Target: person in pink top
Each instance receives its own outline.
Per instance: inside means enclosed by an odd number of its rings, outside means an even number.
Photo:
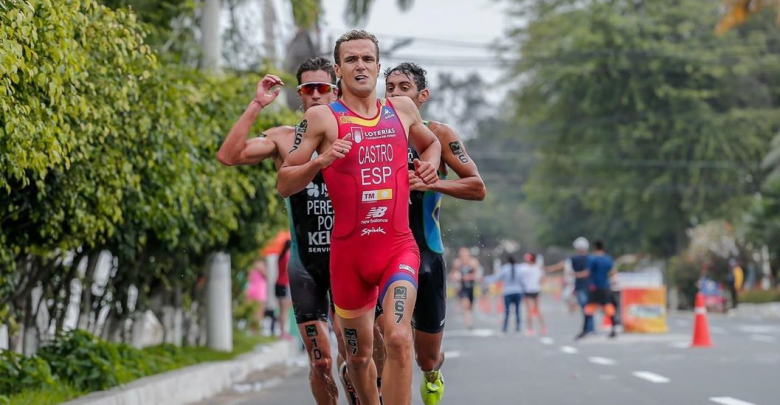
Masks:
[[[290,253],[291,241],[287,240],[278,258],[278,272],[275,284],[275,295],[279,302],[280,313],[279,314],[280,338],[287,340],[292,340],[292,336],[288,333],[287,324],[290,310],[292,306],[292,301],[289,292],[289,288],[290,282],[289,277],[288,266],[290,258]]]
[[[257,258],[253,264],[248,277],[248,285],[246,293],[247,298],[249,301],[257,303],[256,322],[256,329],[259,333],[263,333],[263,326],[264,322],[267,298],[267,283],[266,279],[267,275],[265,264],[262,259]]]
[[[362,30],[353,30],[340,37],[334,49],[336,74],[342,79],[343,98],[328,106],[317,106],[310,108],[297,128],[294,145],[279,172],[278,190],[284,197],[300,191],[321,171],[329,191],[335,215],[331,244],[331,283],[333,300],[347,350],[347,371],[363,405],[380,405],[376,367],[372,359],[375,306],[379,300],[386,314],[381,319],[387,355],[382,377],[382,394],[386,405],[407,405],[411,403],[412,359],[412,313],[415,304],[420,255],[409,225],[410,176],[426,184],[436,183],[442,148],[437,138],[425,125],[416,106],[406,95],[383,101],[376,97],[376,83],[380,71],[378,42],[375,36]],[[407,167],[409,141],[421,156],[414,161],[415,170],[410,174]]]

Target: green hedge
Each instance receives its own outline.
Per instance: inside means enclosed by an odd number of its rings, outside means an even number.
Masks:
[[[52,404],[86,393],[108,389],[144,377],[204,362],[228,360],[238,355],[251,351],[259,344],[269,342],[272,338],[252,336],[237,331],[234,335],[234,351],[229,353],[218,352],[202,347],[178,347],[166,344],[140,350],[127,345],[107,342],[97,338],[84,331],[77,330],[60,335],[52,344],[41,349],[35,357],[25,357],[8,350],[0,355],[0,393],[0,405],[7,403],[28,403],[37,405]]]
[[[775,289],[773,290],[757,290],[743,291],[739,293],[739,303],[759,303],[780,302],[780,289]]]

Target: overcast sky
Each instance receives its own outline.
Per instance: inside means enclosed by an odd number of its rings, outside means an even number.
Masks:
[[[495,64],[496,54],[491,47],[507,30],[507,20],[504,15],[505,2],[493,0],[416,0],[412,8],[405,13],[397,9],[395,0],[376,0],[367,23],[361,27],[348,27],[344,21],[343,12],[346,0],[323,0],[324,9],[323,28],[328,49],[332,49],[333,43],[337,37],[352,28],[363,28],[377,35],[380,41],[383,69],[405,61],[414,61],[428,70],[431,83],[435,88],[437,73],[445,71],[452,72],[459,76],[464,76],[470,72],[479,71],[488,82],[497,82],[503,73]],[[248,31],[256,33],[246,39],[254,42],[257,49],[261,49],[263,40],[262,31],[257,22],[262,21],[261,1],[257,0],[244,3],[239,16]],[[295,32],[288,0],[274,0],[279,22],[277,52],[283,56],[285,45]],[[506,86],[489,90],[489,100],[498,101],[505,95]],[[413,38],[412,42],[389,55],[388,51],[403,38]],[[380,79],[378,95],[383,96],[384,81]],[[225,23],[230,24],[226,14]]]
[[[462,75],[479,70],[488,81],[493,82],[500,78],[502,71],[495,66],[496,52],[490,48],[508,30],[507,21],[504,15],[505,3],[493,0],[416,0],[410,10],[402,12],[397,8],[395,0],[376,0],[365,29],[377,35],[383,50],[388,49],[403,37],[415,38],[411,44],[398,50],[389,59],[383,54],[383,67],[389,67],[405,60],[417,62],[429,71],[429,76],[433,82],[440,71],[449,71]],[[327,33],[335,38],[342,33],[352,28],[346,25],[342,14],[347,0],[324,0]]]

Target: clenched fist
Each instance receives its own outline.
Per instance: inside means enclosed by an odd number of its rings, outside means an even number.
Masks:
[[[317,157],[321,166],[323,169],[329,166],[338,159],[343,159],[353,146],[351,141],[352,135],[351,133],[345,136],[344,138],[336,140],[324,154]]]

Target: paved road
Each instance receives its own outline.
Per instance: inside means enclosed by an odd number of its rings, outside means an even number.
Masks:
[[[448,356],[444,371],[448,388],[442,405],[505,404],[565,405],[577,403],[582,404],[615,405],[674,404],[775,405],[780,403],[777,373],[780,368],[780,321],[743,320],[711,315],[710,324],[715,347],[708,349],[689,349],[693,313],[686,313],[669,316],[670,333],[661,335],[621,335],[615,340],[608,339],[604,333],[576,342],[572,339],[581,323],[577,315],[565,313],[561,305],[550,300],[544,303],[543,312],[548,316],[549,334],[545,337],[498,333],[500,316],[479,314],[474,331],[464,330],[457,308],[451,305],[444,346]],[[246,384],[200,405],[259,405],[314,404],[308,386],[305,358],[301,356],[287,365],[255,376]],[[413,404],[421,404],[416,388],[421,376],[416,371],[414,379]]]

